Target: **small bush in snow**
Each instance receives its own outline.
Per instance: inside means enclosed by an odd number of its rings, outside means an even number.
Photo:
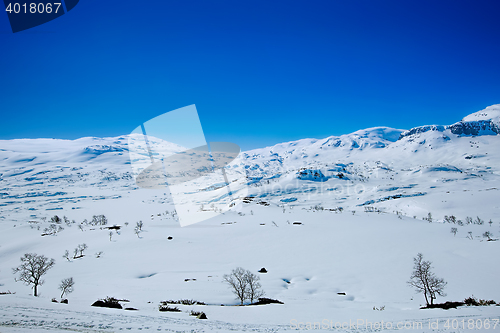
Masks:
[[[465,299],[464,301],[465,305],[470,306],[485,306],[494,305],[497,303],[493,300],[489,300],[479,299],[475,298],[472,294],[472,296]]]
[[[428,217],[424,217],[423,220],[427,220],[430,224],[431,223],[433,222],[433,218],[431,213],[429,212],[427,216]]]
[[[159,311],[162,312],[181,312],[181,310],[177,307],[171,307],[167,304],[168,305],[160,304],[159,307]]]
[[[74,249],[73,255],[73,259],[75,259],[83,257],[84,256],[83,252],[89,247],[84,243],[83,244],[79,244],[77,248]]]
[[[106,219],[105,215],[95,215],[92,217],[92,221],[89,223],[94,226],[102,225],[106,225],[108,222],[107,217]]]
[[[144,222],[143,224],[142,220],[138,221],[140,222],[136,222],[136,228],[140,231],[142,231],[142,229],[144,225]]]
[[[56,215],[52,217],[50,221],[52,223],[60,224],[62,221],[60,217]]]
[[[444,223],[451,223],[455,224],[457,222],[456,217],[452,215],[448,216],[445,215],[444,219],[443,220]]]
[[[494,235],[489,231],[485,231],[487,232],[484,232],[482,236],[485,238],[488,238],[486,239],[491,240],[491,237]]]
[[[162,305],[173,304],[192,305],[207,305],[203,302],[200,302],[195,300],[189,299],[180,299],[180,300],[173,301],[175,300],[162,301],[161,303]]]
[[[192,310],[190,312],[190,316],[196,316],[196,317],[202,314],[204,314],[204,312],[200,312]]]
[[[64,258],[69,261],[71,261],[70,256],[70,254],[68,250],[66,250],[63,256],[63,258]]]

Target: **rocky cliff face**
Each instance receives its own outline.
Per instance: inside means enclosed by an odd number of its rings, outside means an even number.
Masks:
[[[500,133],[500,128],[491,120],[480,120],[476,121],[471,121],[469,122],[465,121],[461,121],[454,124],[448,127],[453,134],[460,135],[467,135],[465,136],[471,135],[475,136],[480,135],[496,135]]]
[[[403,132],[400,136],[398,140],[413,135],[415,135],[431,131],[443,132],[448,130],[453,134],[461,136],[495,135],[500,134],[500,104],[490,106],[483,110],[476,112],[465,117],[460,121],[454,124],[446,126],[436,125],[419,126]]]

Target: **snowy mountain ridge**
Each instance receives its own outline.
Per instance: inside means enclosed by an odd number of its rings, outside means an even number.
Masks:
[[[319,139],[305,139],[280,144],[270,147],[243,152],[228,167],[236,173],[231,190],[242,193],[243,188],[250,186],[252,195],[259,196],[279,205],[285,202],[292,202],[296,205],[305,205],[312,194],[325,198],[328,206],[356,207],[366,202],[375,202],[389,210],[401,209],[408,214],[422,214],[428,210],[428,198],[450,191],[453,186],[462,187],[472,181],[486,188],[486,181],[499,189],[500,141],[497,124],[500,120],[500,105],[495,105],[465,117],[461,122],[446,126],[420,126],[406,131],[384,127],[376,127],[357,131],[350,134]],[[73,201],[77,210],[79,202],[89,200],[101,200],[109,197],[118,198],[126,192],[138,190],[133,178],[137,174],[131,167],[129,152],[129,140],[135,137],[122,136],[114,138],[83,138],[76,140],[38,139],[25,139],[0,141],[0,182],[2,197],[0,204],[6,212],[28,211],[34,217],[48,209],[56,209],[60,202]],[[82,190],[91,188],[113,189],[114,196],[81,195]],[[161,147],[171,153],[182,151],[183,147],[150,139],[152,147]],[[379,194],[382,188],[398,188],[394,199],[386,200]],[[357,191],[331,196],[333,192],[344,191],[357,186]],[[30,202],[21,201],[27,193],[33,198]],[[412,198],[413,205],[407,206],[408,198]],[[285,188],[289,190],[275,190],[272,186]]]
[[[436,131],[443,132],[448,129],[454,134],[459,135],[471,136],[484,135],[495,135],[500,134],[500,104],[487,107],[483,110],[473,113],[465,117],[460,121],[451,125],[445,126],[435,125],[419,126],[403,132],[399,139],[407,136],[430,131]]]

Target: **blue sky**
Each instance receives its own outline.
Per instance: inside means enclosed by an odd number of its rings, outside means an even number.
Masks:
[[[73,139],[84,136],[115,136],[129,133],[142,123],[167,111],[195,104],[208,141],[228,141],[236,143],[245,150],[302,138],[346,134],[362,128],[385,126],[405,129],[424,124],[449,124],[489,105],[500,103],[500,26],[498,22],[499,1],[334,1],[233,1],[169,1],[83,0],[66,15],[33,29],[13,34],[10,29],[6,13],[0,15],[0,109],[3,124],[0,139],[49,137]]]

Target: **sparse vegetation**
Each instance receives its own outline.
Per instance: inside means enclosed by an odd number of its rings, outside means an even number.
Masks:
[[[65,229],[61,226],[56,224],[52,224],[48,227],[44,228],[43,233],[42,232],[41,236],[53,235],[55,235],[59,232],[63,231]]]
[[[431,213],[429,212],[427,216],[428,217],[424,217],[423,220],[427,220],[430,224],[431,223],[433,222],[433,218]]]
[[[364,208],[365,212],[376,212],[378,213],[383,212],[381,210],[375,207],[371,206],[365,206]],[[416,216],[413,217],[416,218]]]

